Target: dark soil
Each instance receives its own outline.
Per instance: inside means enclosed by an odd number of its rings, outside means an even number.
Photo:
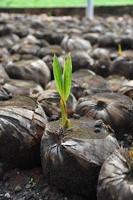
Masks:
[[[11,170],[4,174],[3,181],[0,181],[0,200],[47,200],[84,200],[86,199],[79,196],[78,196],[63,194],[55,189],[55,188],[50,187],[47,183],[47,182],[43,176],[41,168],[33,168],[35,169],[27,170],[21,170],[17,169]]]

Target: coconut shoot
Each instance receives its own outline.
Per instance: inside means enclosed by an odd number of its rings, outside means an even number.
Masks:
[[[62,68],[57,57],[54,54],[53,63],[53,70],[54,78],[56,86],[57,92],[58,92],[60,96],[60,100],[61,116],[61,121],[63,128],[69,128],[70,124],[70,122],[68,118],[67,109],[67,101],[70,94],[71,89],[72,71],[72,64],[71,57],[69,54],[64,61],[63,71]]]
[[[122,48],[121,44],[118,44],[118,56],[122,56]]]

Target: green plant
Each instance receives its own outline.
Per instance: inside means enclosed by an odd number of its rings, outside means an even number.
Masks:
[[[64,61],[63,71],[62,68],[57,57],[54,54],[53,63],[53,71],[56,87],[57,90],[60,96],[60,100],[61,116],[63,128],[68,128],[70,126],[70,122],[68,118],[67,111],[67,101],[70,94],[71,89],[72,71],[72,63],[70,54],[69,54]]]
[[[122,48],[121,44],[118,44],[118,56],[122,56]]]

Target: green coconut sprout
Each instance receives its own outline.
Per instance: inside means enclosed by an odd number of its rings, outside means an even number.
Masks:
[[[60,96],[60,100],[61,116],[61,121],[63,128],[69,128],[70,124],[70,122],[68,118],[67,109],[67,101],[71,91],[72,72],[72,63],[70,54],[69,54],[64,61],[63,71],[62,68],[57,57],[54,54],[53,63],[53,70],[54,78],[56,86],[57,92],[58,92]]]
[[[118,56],[122,56],[122,48],[121,44],[118,44]]]

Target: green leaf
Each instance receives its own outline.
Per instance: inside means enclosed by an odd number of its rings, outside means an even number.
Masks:
[[[63,77],[63,97],[66,102],[70,94],[71,88],[72,73],[72,64],[71,57],[69,54],[66,59],[64,64]]]
[[[53,70],[54,78],[56,86],[56,88],[60,96],[64,95],[63,94],[63,86],[62,73],[61,66],[59,62],[57,57],[54,55],[53,62]]]

